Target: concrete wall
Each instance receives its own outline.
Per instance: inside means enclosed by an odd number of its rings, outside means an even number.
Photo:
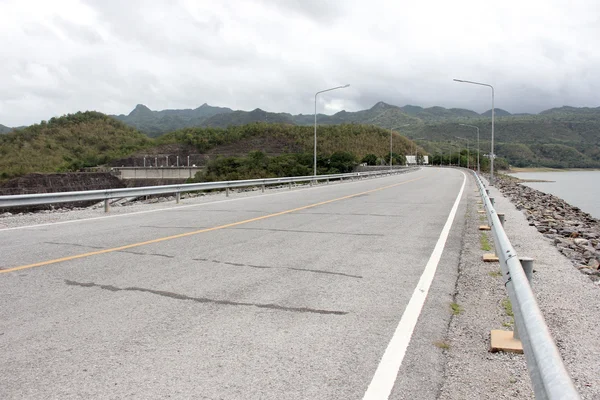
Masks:
[[[198,167],[164,167],[154,168],[132,167],[122,167],[118,168],[113,168],[113,173],[122,180],[135,179],[184,179],[193,178],[197,172],[202,170],[204,168]]]

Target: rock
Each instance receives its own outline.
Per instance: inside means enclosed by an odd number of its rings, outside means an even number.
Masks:
[[[576,238],[575,237],[574,242],[577,246],[587,246],[589,243],[590,242],[586,239],[580,238]]]
[[[555,229],[549,229],[547,233],[553,235],[555,235],[559,232]]]
[[[564,228],[560,230],[559,229],[559,233],[565,237],[569,237],[575,232],[572,229]]]
[[[581,272],[586,275],[591,275],[594,271],[592,269],[588,268],[581,268],[580,271]]]
[[[591,259],[590,259],[587,265],[591,268],[597,270],[600,268],[600,263],[598,259],[594,258],[593,258]]]
[[[8,217],[13,215],[13,214],[9,212],[6,212],[0,215],[2,217]]]

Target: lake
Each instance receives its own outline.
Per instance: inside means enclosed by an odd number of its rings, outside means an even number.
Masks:
[[[600,171],[564,171],[562,172],[533,172],[515,173],[509,174],[522,179],[535,179],[551,181],[554,182],[528,182],[524,184],[534,189],[550,194],[554,195],[590,214],[595,218],[600,219]]]

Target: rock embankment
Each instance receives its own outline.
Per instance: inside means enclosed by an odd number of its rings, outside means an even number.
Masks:
[[[544,237],[553,242],[560,252],[565,256],[570,259],[573,265],[596,282],[600,281],[600,221],[576,207],[571,206],[563,200],[553,195],[544,193],[520,184],[518,179],[501,175],[496,177],[496,185],[503,195],[510,199],[518,210],[522,211],[531,225],[535,227]]]

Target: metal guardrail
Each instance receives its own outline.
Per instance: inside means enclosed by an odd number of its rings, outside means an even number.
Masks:
[[[175,194],[178,203],[181,193],[207,190],[262,186],[263,192],[266,185],[290,184],[302,182],[311,182],[350,179],[403,173],[412,169],[408,169],[340,174],[259,179],[196,183],[130,188],[125,188],[98,190],[80,191],[0,196],[0,209],[14,207],[86,201],[105,201],[105,211],[109,210],[108,200],[129,197],[139,197],[152,195]]]
[[[545,322],[520,261],[503,228],[499,217],[480,177],[474,172],[490,226],[505,283],[512,306],[516,324],[523,347],[530,376],[536,399],[564,400],[571,399],[581,399],[564,365],[562,359]]]

